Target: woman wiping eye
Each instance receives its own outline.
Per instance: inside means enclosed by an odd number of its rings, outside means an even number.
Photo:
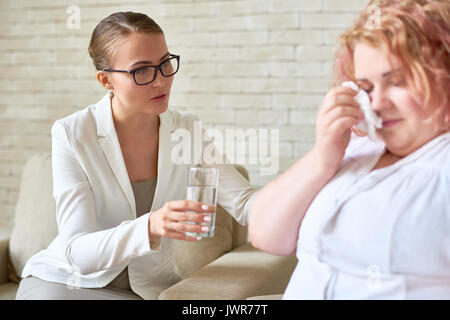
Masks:
[[[372,0],[352,27],[341,35],[336,56],[334,86],[324,98],[316,120],[316,142],[313,148],[282,175],[259,192],[252,207],[249,228],[251,240],[254,246],[275,254],[288,255],[295,252],[299,261],[283,297],[291,299],[450,299],[450,271],[449,267],[450,227],[449,195],[450,185],[450,51],[450,2],[446,0]],[[356,89],[364,90],[369,99],[371,111],[382,120],[382,126],[376,127],[377,141],[355,133],[355,127],[362,121],[360,106],[356,98],[361,92]],[[366,28],[371,6],[379,8],[381,24],[379,28]],[[358,83],[355,89],[343,86],[354,82]]]
[[[382,74],[383,79],[382,84],[385,86],[402,86],[406,85],[406,80],[404,75],[404,71],[401,69],[395,69],[395,70],[384,72]],[[373,89],[373,84],[369,81],[366,79],[356,79],[356,82],[360,88],[368,93],[370,93]]]

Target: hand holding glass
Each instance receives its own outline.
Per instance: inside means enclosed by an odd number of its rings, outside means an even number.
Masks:
[[[186,232],[186,235],[190,236],[207,237],[211,237],[214,235],[216,211],[218,185],[219,173],[217,168],[205,167],[191,167],[188,171],[188,175],[186,199],[201,202],[209,206],[214,206],[214,212],[212,212],[210,221],[202,223],[208,230],[202,233],[194,233]],[[191,213],[197,213],[193,211],[187,211]]]

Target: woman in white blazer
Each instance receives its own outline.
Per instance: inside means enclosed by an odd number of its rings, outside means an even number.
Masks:
[[[181,279],[174,263],[173,240],[197,241],[196,237],[187,236],[185,232],[202,233],[200,222],[204,222],[214,208],[197,202],[184,200],[186,189],[188,164],[175,164],[171,156],[175,142],[171,140],[171,133],[181,128],[193,133],[195,119],[192,115],[167,109],[173,76],[178,71],[179,57],[169,53],[163,32],[153,20],[144,14],[128,12],[120,12],[107,17],[98,24],[92,35],[89,51],[97,71],[97,79],[108,92],[100,101],[55,122],[52,128],[52,145],[53,195],[56,202],[57,236],[46,249],[31,257],[25,266],[16,299],[157,299],[159,293]],[[230,165],[217,165],[219,169],[218,201],[240,224],[247,225],[250,206],[257,191]],[[201,158],[195,158],[192,163],[202,163]]]

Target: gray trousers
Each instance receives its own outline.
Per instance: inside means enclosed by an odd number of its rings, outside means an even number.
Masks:
[[[126,290],[107,286],[104,288],[74,288],[70,288],[64,284],[45,281],[35,277],[27,277],[20,282],[17,294],[16,295],[16,300],[142,300],[142,298],[130,290]]]

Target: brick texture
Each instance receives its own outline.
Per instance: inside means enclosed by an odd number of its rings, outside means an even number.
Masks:
[[[109,14],[120,11],[139,11],[147,14],[158,22],[164,30],[170,51],[182,55],[182,66],[172,86],[171,108],[196,113],[205,123],[205,127],[223,130],[234,128],[279,129],[279,174],[309,150],[314,142],[314,125],[316,112],[330,84],[332,61],[336,38],[355,18],[358,11],[364,8],[368,0],[156,0],[149,1],[137,0],[128,2],[113,0],[1,0],[0,8],[0,225],[11,226],[19,189],[21,170],[27,158],[35,152],[51,150],[50,129],[54,121],[98,101],[106,91],[97,83],[87,49],[91,33],[98,22]],[[261,175],[258,165],[248,164],[251,182],[256,185],[264,185],[277,175]],[[80,28],[71,28],[69,10],[74,4],[80,13]]]

